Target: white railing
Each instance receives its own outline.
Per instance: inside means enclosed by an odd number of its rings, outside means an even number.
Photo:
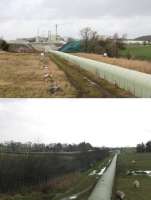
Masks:
[[[61,52],[55,51],[49,51],[52,53],[57,55],[74,64],[79,66],[84,69],[89,71],[95,74],[101,78],[106,80],[113,84],[115,84],[120,88],[130,92],[135,96],[138,97],[151,98],[151,75],[144,73],[136,71],[123,68],[118,66],[95,61],[90,59],[83,58],[69,54]]]

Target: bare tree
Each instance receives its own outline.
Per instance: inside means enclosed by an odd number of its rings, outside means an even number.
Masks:
[[[123,49],[125,46],[123,41],[125,40],[126,36],[127,35],[123,35],[121,38],[116,32],[112,37],[108,38],[105,38],[100,36],[96,31],[91,29],[90,27],[85,27],[87,28],[82,29],[80,33],[81,33],[82,40],[81,44],[82,48],[83,51],[89,53],[95,53],[102,54],[107,53],[108,56],[113,57],[119,57],[120,53],[120,49]]]
[[[122,37],[119,37],[118,33],[115,33],[113,36],[112,41],[113,39],[112,52],[112,56],[115,57],[119,57],[120,49],[124,49],[125,47],[124,42],[123,42],[127,36],[125,35],[127,34],[123,34]]]
[[[82,39],[82,43],[83,41],[82,45],[85,52],[88,52],[89,42],[91,40],[93,33],[92,29],[89,27],[85,27],[87,28],[84,28],[80,31]]]
[[[9,46],[7,42],[5,40],[1,39],[0,40],[0,49],[6,51],[8,51]]]

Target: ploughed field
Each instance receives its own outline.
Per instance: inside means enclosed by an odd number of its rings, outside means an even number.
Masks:
[[[150,200],[151,198],[151,191],[150,193],[151,187],[151,178],[150,174],[147,174],[143,172],[146,171],[151,171],[151,154],[149,153],[136,153],[133,151],[129,152],[127,151],[123,151],[119,156],[117,166],[117,171],[115,185],[114,191],[123,191],[126,195],[125,199],[128,200]],[[136,180],[140,182],[140,188],[135,188],[133,184]],[[133,172],[131,171],[136,171],[137,173],[130,173],[128,172]],[[116,199],[115,196],[113,195],[113,199]]]

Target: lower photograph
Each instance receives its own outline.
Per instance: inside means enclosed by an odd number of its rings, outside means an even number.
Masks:
[[[150,122],[151,114],[151,103],[138,100],[132,101],[127,100],[123,101],[95,101],[57,100],[35,99],[0,99],[0,200],[70,200],[74,199],[79,200],[147,200],[151,200],[151,126]]]

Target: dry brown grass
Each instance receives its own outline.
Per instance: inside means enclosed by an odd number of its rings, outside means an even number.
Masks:
[[[67,79],[67,78],[63,71],[62,71],[50,60],[51,59],[46,57],[45,59],[41,60],[39,54],[19,54],[4,53],[0,54],[0,96],[1,98],[6,97],[10,97],[14,98],[19,97],[36,98],[63,97],[74,97],[75,95],[75,90],[74,88]],[[47,89],[49,88],[51,83],[45,80],[44,77],[44,70],[43,65],[46,64],[48,65],[48,70],[53,76],[54,81],[58,83],[57,84],[61,89],[54,94],[50,93],[51,92]]]
[[[151,62],[147,61],[134,60],[130,60],[122,58],[114,58],[104,57],[100,55],[96,54],[81,53],[78,53],[74,54],[74,55],[87,58],[94,60],[103,62],[115,65],[118,65],[122,67],[138,71],[146,73],[151,74]]]

